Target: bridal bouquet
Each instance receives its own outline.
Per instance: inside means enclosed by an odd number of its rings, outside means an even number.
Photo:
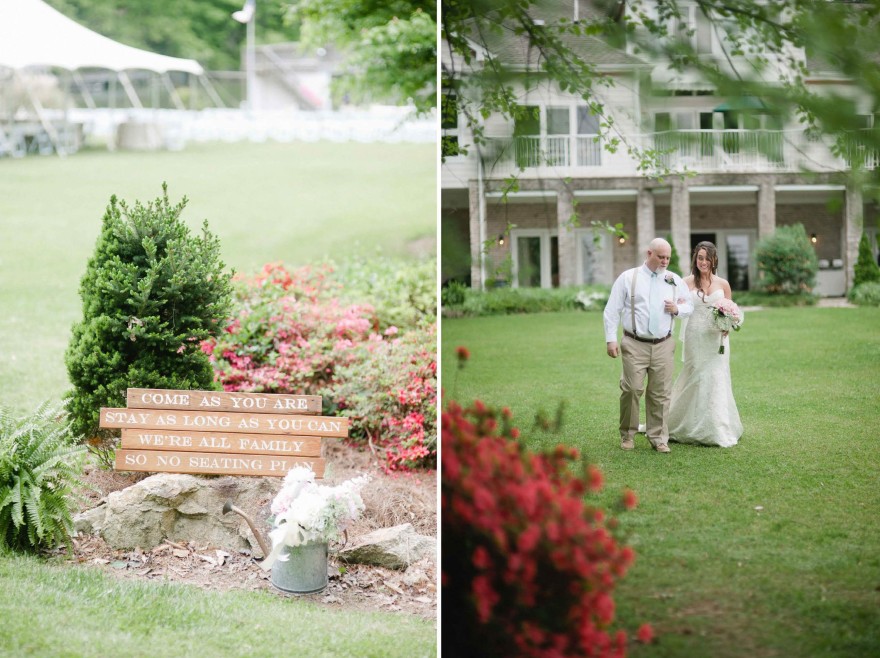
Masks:
[[[743,313],[739,307],[731,300],[723,298],[714,303],[712,311],[714,324],[716,328],[723,332],[728,332],[732,330],[739,331],[743,322]],[[725,350],[723,341],[724,337],[722,334],[721,344],[719,348],[719,354],[724,354]]]
[[[356,520],[365,507],[360,491],[371,478],[366,475],[348,480],[337,486],[320,485],[315,482],[315,473],[305,466],[296,466],[288,472],[282,488],[271,504],[275,528],[269,533],[273,546],[271,553],[261,564],[266,570],[278,559],[284,560],[280,553],[285,546],[297,546],[313,542],[326,542],[339,539],[350,523]]]

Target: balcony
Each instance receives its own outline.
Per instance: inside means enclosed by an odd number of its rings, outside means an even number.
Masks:
[[[559,136],[522,136],[505,139],[489,138],[487,151],[488,157],[487,162],[502,168],[514,167],[518,169],[527,169],[549,167],[599,167],[602,163],[602,147],[597,135],[580,135],[574,136],[563,135]]]
[[[810,171],[823,172],[847,170],[855,159],[863,161],[866,169],[876,169],[880,164],[878,152],[860,152],[860,158],[835,156],[829,139],[808,136],[803,130],[679,130],[637,136],[630,141],[633,146],[655,149],[660,167],[669,171],[692,171],[698,173],[765,173]],[[493,175],[506,175],[521,171],[527,176],[574,175],[597,177],[641,175],[638,164],[622,147],[612,154],[605,150],[596,135],[556,136],[521,136],[510,138],[490,138],[484,152],[486,165]]]

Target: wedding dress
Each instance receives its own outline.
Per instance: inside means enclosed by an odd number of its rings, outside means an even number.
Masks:
[[[724,339],[725,349],[724,354],[718,354],[722,339],[721,333],[713,324],[712,304],[723,296],[723,290],[718,290],[704,298],[695,291],[690,291],[694,310],[683,330],[683,346],[684,365],[672,389],[668,424],[670,440],[683,443],[728,447],[735,445],[744,432],[732,390],[730,370],[730,348],[728,339]]]

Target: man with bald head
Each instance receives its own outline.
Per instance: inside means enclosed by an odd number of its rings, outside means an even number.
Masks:
[[[623,272],[614,283],[604,313],[604,320],[607,354],[613,358],[622,355],[622,364],[619,430],[622,450],[630,450],[635,447],[634,439],[639,423],[639,405],[642,394],[646,391],[646,435],[652,447],[660,453],[669,453],[667,420],[674,367],[674,355],[675,341],[670,339],[675,318],[685,318],[693,312],[688,289],[679,276],[666,270],[671,257],[671,245],[663,238],[654,238],[648,247],[644,264]],[[618,327],[623,324],[623,337],[618,344]]]

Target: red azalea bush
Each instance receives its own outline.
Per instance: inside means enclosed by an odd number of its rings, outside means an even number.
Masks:
[[[611,596],[616,580],[624,575],[634,559],[634,552],[615,538],[616,519],[607,519],[603,511],[584,502],[584,495],[602,488],[601,472],[581,459],[576,449],[560,446],[548,453],[533,453],[515,440],[519,432],[511,426],[509,410],[497,413],[479,402],[467,410],[452,402],[442,416],[442,454],[441,503],[443,552],[442,587],[443,651],[455,656],[590,657],[624,656],[627,640],[625,631],[612,632],[616,604]],[[621,503],[628,509],[636,505],[635,494],[628,492]]]
[[[436,463],[436,331],[434,323],[422,321],[402,330],[394,326],[379,330],[384,324],[369,304],[350,304],[341,299],[343,288],[330,264],[289,271],[280,264],[269,264],[255,279],[238,281],[235,303],[238,310],[221,336],[201,343],[214,367],[216,380],[228,391],[286,393],[323,396],[326,413],[337,413],[351,417],[351,440],[383,448],[388,470],[433,467]]]

